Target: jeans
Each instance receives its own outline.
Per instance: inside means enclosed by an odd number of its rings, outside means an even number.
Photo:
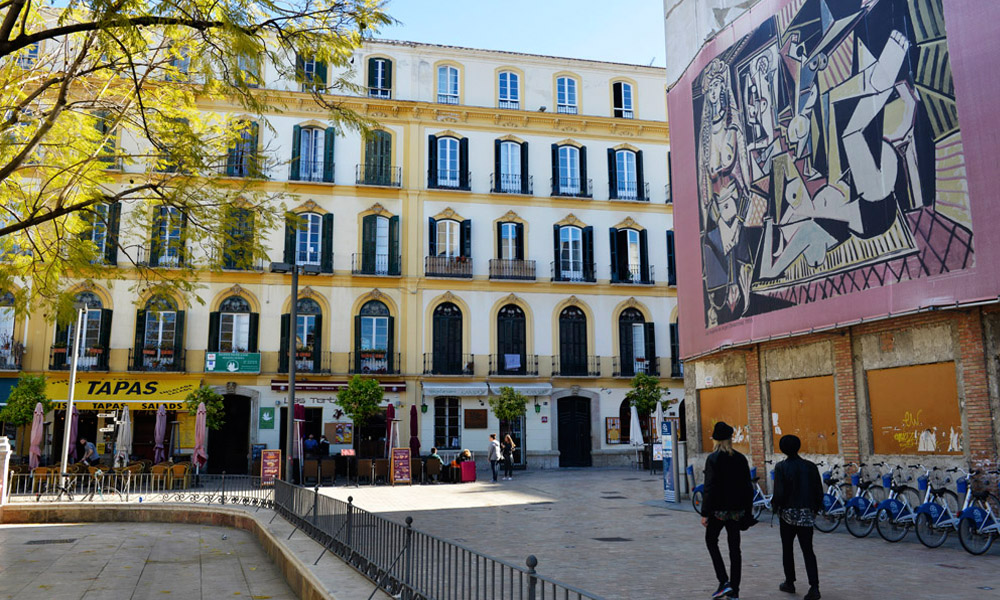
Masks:
[[[728,582],[733,588],[733,596],[738,596],[741,577],[741,565],[740,530],[738,521],[728,520],[724,521],[717,519],[713,516],[709,516],[705,537],[707,547],[711,557],[716,575],[720,584]],[[730,560],[730,574],[727,578],[726,568],[718,544],[720,534],[723,528],[726,529]]]
[[[492,473],[492,481],[495,482],[498,480],[499,464],[499,460],[489,460],[490,464]]]
[[[782,559],[786,582],[792,582],[796,581],[794,559],[794,549],[793,544],[796,537],[798,537],[800,547],[802,551],[809,586],[818,586],[818,570],[816,558],[813,548],[813,527],[791,525],[782,520],[780,524],[780,534],[782,545]]]
[[[513,472],[513,459],[510,457],[504,459],[504,476],[508,478],[512,478]]]

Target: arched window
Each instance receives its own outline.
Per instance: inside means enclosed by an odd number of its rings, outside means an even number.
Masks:
[[[557,113],[574,114],[578,113],[577,94],[577,81],[571,77],[559,77],[556,82],[557,92]]]
[[[438,91],[437,102],[447,104],[458,104],[460,96],[459,91],[459,72],[456,67],[448,65],[443,65],[438,67]]]
[[[559,374],[563,376],[588,376],[587,335],[587,325],[586,316],[580,308],[575,306],[571,306],[564,309],[559,315]]]
[[[526,151],[526,144],[507,140],[500,142],[497,149],[498,185],[494,185],[495,191],[502,193],[525,193],[522,177],[526,177],[526,174],[522,172],[526,166],[522,156],[522,150]]]
[[[219,311],[210,314],[209,351],[242,353],[257,351],[258,315],[252,312],[250,304],[245,298],[233,295],[226,298],[220,303]]]
[[[252,177],[260,174],[260,166],[257,159],[257,154],[259,127],[258,123],[251,121],[237,121],[233,126],[238,129],[238,133],[229,148],[226,164],[226,175],[233,177]]]
[[[142,371],[170,371],[182,365],[184,312],[178,310],[176,303],[168,297],[156,296],[148,300],[143,310],[137,312],[135,345],[131,370]]]
[[[634,115],[633,104],[633,86],[625,82],[614,82],[612,91],[613,95],[613,116],[619,118],[632,119]]]
[[[75,303],[85,305],[87,309],[83,316],[81,343],[76,344],[76,318],[66,325],[56,327],[55,337],[50,365],[52,369],[67,370],[74,354],[79,348],[78,370],[107,370],[107,351],[110,338],[111,310],[104,309],[100,299],[94,292],[81,292],[76,295]]]
[[[373,57],[368,59],[368,80],[369,96],[375,98],[390,99],[392,87],[392,61],[386,58],[378,57]]]
[[[355,319],[355,355],[353,363],[354,372],[360,373],[383,374],[396,372],[396,366],[393,353],[394,321],[387,306],[382,302],[377,300],[370,300],[363,305]]]
[[[437,183],[439,187],[454,188],[459,187],[460,147],[459,140],[451,137],[442,137],[437,140]]]
[[[170,206],[158,206],[154,218],[149,261],[149,266],[156,267],[175,267],[183,263],[184,257],[184,232],[186,225],[186,216],[178,208]]]
[[[469,142],[468,138],[459,139],[450,135],[438,136],[431,134],[429,138],[428,169],[428,188],[437,188],[470,190],[469,166]]]
[[[296,319],[293,330],[289,313],[281,316],[281,354],[279,358],[279,369],[286,372],[288,368],[289,343],[294,343],[294,350],[296,370],[302,372],[316,373],[324,371],[322,348],[322,309],[316,301],[310,298],[299,298],[296,302]]]
[[[573,146],[561,146],[558,151],[559,187],[560,193],[567,194],[579,194],[581,185],[580,178],[580,162],[579,149]]]
[[[625,377],[631,377],[638,373],[644,373],[652,375],[658,375],[655,347],[655,340],[653,323],[646,323],[644,317],[640,311],[634,308],[626,308],[619,316],[619,333],[620,367],[617,375]]]
[[[637,181],[636,162],[636,153],[630,150],[618,150],[616,153],[616,177],[617,197],[621,199],[636,200],[639,196],[636,186]]]
[[[295,244],[296,254],[296,265],[319,265],[321,260],[322,215],[313,213],[299,214],[299,225],[296,231],[296,240]]]
[[[460,252],[460,241],[459,224],[456,220],[436,220],[436,246],[437,256],[443,256],[452,257],[459,256]]]
[[[432,337],[432,355],[431,374],[463,374],[464,362],[462,358],[463,333],[462,312],[458,306],[450,302],[446,302],[437,306],[433,312]]]
[[[374,130],[366,137],[365,146],[364,170],[359,177],[360,182],[366,185],[395,186],[400,184],[392,176],[392,137],[390,133],[382,130]]]
[[[323,181],[324,158],[325,130],[314,127],[307,127],[300,130],[299,159],[300,178],[304,181]]]
[[[499,73],[498,78],[498,107],[502,109],[519,109],[520,90],[518,74],[510,71],[504,71]]]
[[[528,374],[526,347],[526,319],[523,310],[515,304],[509,304],[504,306],[499,310],[497,318],[497,354],[494,371],[498,374]]]

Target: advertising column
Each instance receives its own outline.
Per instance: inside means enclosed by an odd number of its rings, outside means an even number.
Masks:
[[[663,475],[664,501],[675,503],[679,502],[679,496],[677,484],[677,432],[678,420],[675,416],[662,419],[660,432],[663,449]]]

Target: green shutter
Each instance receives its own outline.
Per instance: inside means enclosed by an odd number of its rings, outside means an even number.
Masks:
[[[362,242],[361,265],[362,273],[369,274],[375,273],[376,267],[376,246],[377,224],[378,215],[368,215],[362,218]]]
[[[167,207],[163,206],[159,206],[154,209],[156,213],[153,218],[152,229],[150,240],[150,248],[148,260],[148,266],[157,268],[162,250],[162,243],[161,234],[165,224]]]
[[[643,165],[643,152],[640,150],[635,153],[637,185],[637,198],[640,200],[649,200],[646,196],[645,187]]]
[[[300,180],[300,157],[301,135],[301,126],[295,125],[293,128],[293,136],[291,157],[290,172],[289,179],[295,181]]]
[[[672,286],[676,286],[676,263],[675,252],[674,231],[669,229],[666,233],[667,266],[668,285]]]
[[[285,224],[285,241],[283,258],[283,262],[290,265],[295,265],[296,216],[292,213],[286,213]]]
[[[322,215],[321,236],[321,272],[326,273],[334,273],[333,265],[334,259],[334,215],[330,213]]]
[[[579,157],[580,191],[582,196],[589,197],[592,195],[592,191],[589,186],[588,182],[587,163],[587,150],[585,146],[581,146],[579,150]]]
[[[385,74],[384,81],[384,89],[391,90],[392,88],[392,61],[385,58],[384,63],[384,70]]]
[[[553,242],[554,246],[553,263],[553,279],[559,281],[562,279],[560,245],[560,235],[561,227],[558,225],[553,225]]]
[[[528,142],[521,142],[521,167],[520,171],[521,185],[521,193],[526,195],[531,193],[530,186],[530,181],[528,157]]]
[[[327,64],[323,61],[315,61],[315,74],[314,79],[318,84],[317,88],[326,88],[327,82],[328,72]]]
[[[400,220],[399,216],[393,216],[389,218],[389,246],[388,269],[390,275],[400,275],[401,271],[400,266],[401,259],[399,245],[399,234]]]
[[[375,83],[376,75],[376,68],[377,64],[375,58],[369,58],[368,63],[368,69],[367,86],[370,90],[376,87]]]
[[[502,142],[499,138],[494,141],[494,178],[495,176],[493,191],[497,193],[501,192],[502,188],[501,156]]]
[[[143,352],[145,340],[146,310],[142,309],[136,311],[135,332],[134,339],[133,360],[130,368],[137,371],[136,367],[143,364]]]
[[[104,349],[102,353],[98,356],[98,366],[104,370],[108,369],[108,362],[110,351],[110,342],[112,319],[113,311],[110,309],[101,309],[101,324],[99,334],[99,343]]]
[[[583,227],[582,237],[584,269],[584,277],[586,281],[596,281],[596,266],[594,263],[594,234],[592,226]]]
[[[394,371],[395,354],[394,349],[394,317],[388,316],[387,346],[386,350],[388,373],[393,373]]]
[[[611,282],[619,282],[619,272],[618,241],[618,229],[611,227],[609,231],[610,263],[610,278]]]
[[[280,339],[279,362],[279,372],[287,373],[289,368],[289,356],[290,346],[289,342],[290,336],[290,314],[282,314],[280,321]]]
[[[429,150],[428,157],[428,188],[437,188],[437,137],[431,134],[428,139],[428,146]]]
[[[248,338],[248,345],[247,352],[258,352],[259,322],[260,313],[250,313],[249,317]]]
[[[469,143],[468,138],[462,138],[459,142],[459,187],[466,190],[470,189],[471,183],[469,179]]]
[[[357,314],[354,318],[354,350],[353,354],[354,362],[354,373],[361,373],[361,368],[360,348],[361,344],[361,327],[362,317]]]
[[[471,248],[472,240],[472,223],[471,219],[467,219],[460,224],[460,251],[462,257],[469,258],[473,257]]]
[[[639,231],[640,268],[641,279],[642,283],[650,283],[650,270],[648,258],[648,240],[647,231],[644,229]]]
[[[217,311],[209,312],[208,336],[207,351],[212,352],[216,352],[220,351],[220,329],[221,313]]]
[[[524,260],[524,227],[522,223],[515,223],[516,247],[516,254],[515,258],[518,260]]]
[[[107,265],[117,265],[118,245],[120,226],[121,206],[121,202],[115,202],[108,205],[107,220],[107,234],[105,242],[104,260]]]
[[[322,372],[322,338],[323,331],[322,318],[322,314],[315,315],[314,330],[314,340],[312,356],[313,362],[313,372]]]
[[[436,220],[433,218],[428,218],[428,256],[437,256],[436,239]]]
[[[250,131],[251,135],[249,148],[250,152],[246,158],[247,162],[247,169],[251,177],[261,177],[263,172],[258,155],[259,131],[259,126],[257,122],[251,122],[250,127]]]
[[[175,369],[181,366],[181,357],[184,350],[185,328],[185,311],[179,311],[176,311],[175,324],[174,360]]]
[[[551,195],[555,196],[559,195],[560,186],[559,185],[559,148],[558,144],[551,144],[551,189],[552,187]]]
[[[330,183],[334,182],[335,152],[335,146],[336,128],[330,127],[325,130],[324,147],[324,156],[323,181]]]
[[[609,199],[618,199],[617,188],[617,175],[616,150],[612,148],[608,148],[607,153],[609,185]]]

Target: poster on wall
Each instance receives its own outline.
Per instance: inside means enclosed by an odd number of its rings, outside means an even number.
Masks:
[[[259,418],[259,429],[275,429],[275,407],[260,407]]]
[[[618,417],[606,417],[606,443],[610,445],[621,444],[621,419]]]
[[[333,422],[324,424],[324,434],[332,445],[353,445],[353,423],[349,422]]]

